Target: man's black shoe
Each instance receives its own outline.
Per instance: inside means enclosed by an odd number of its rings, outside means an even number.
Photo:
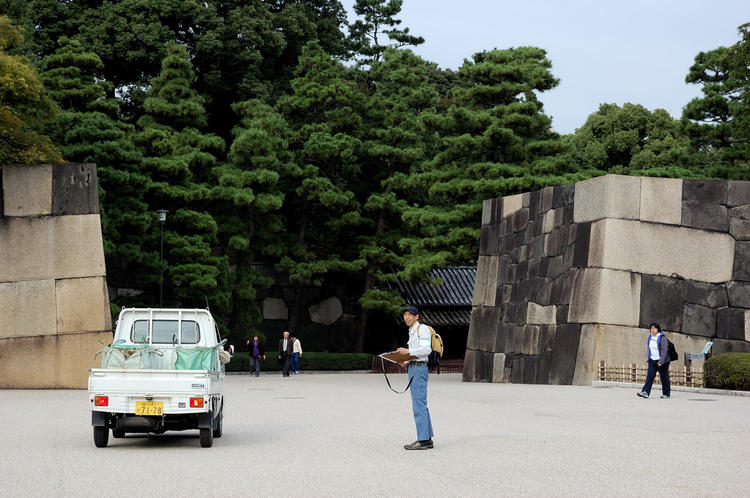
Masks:
[[[424,441],[416,441],[410,444],[405,445],[404,448],[407,450],[423,450],[435,448],[434,447],[432,439]]]

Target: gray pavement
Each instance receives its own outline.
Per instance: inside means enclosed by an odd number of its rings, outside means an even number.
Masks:
[[[413,496],[750,496],[750,398],[677,391],[667,400],[637,398],[634,389],[528,385],[462,383],[458,374],[430,376],[429,405],[436,435],[434,450],[407,452],[401,446],[416,439],[409,394],[397,395],[388,390],[382,375],[360,374],[321,375],[305,373],[287,379],[275,374],[226,376],[227,409],[223,437],[215,440],[213,448],[200,448],[197,431],[173,432],[158,436],[133,436],[111,441],[107,449],[94,448],[86,391],[0,391],[0,495],[5,497],[56,496]],[[405,375],[392,375],[394,386],[405,387]]]

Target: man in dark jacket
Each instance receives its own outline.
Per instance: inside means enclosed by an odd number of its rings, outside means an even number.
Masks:
[[[658,323],[652,323],[650,326],[650,335],[647,342],[648,360],[648,371],[646,381],[641,391],[636,395],[648,399],[657,370],[660,376],[662,387],[662,394],[661,398],[670,398],[669,364],[670,360],[668,353],[668,341],[664,333],[661,331]]]
[[[282,365],[282,373],[284,377],[289,377],[290,362],[293,349],[292,342],[289,336],[289,332],[284,330],[283,337],[279,342],[278,353],[278,358]]]
[[[249,350],[250,369],[251,373],[255,369],[255,376],[258,377],[260,372],[260,363],[261,359],[265,360],[265,354],[263,345],[260,341],[257,334],[253,336],[253,341],[248,340],[247,343]]]

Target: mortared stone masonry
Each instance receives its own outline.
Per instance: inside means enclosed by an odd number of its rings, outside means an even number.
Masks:
[[[750,351],[750,182],[715,180],[686,180],[608,175],[565,186],[547,187],[538,191],[484,201],[481,238],[472,315],[463,372],[464,381],[569,384],[588,384],[596,376],[596,367],[601,359],[610,364],[645,363],[647,324],[658,321],[681,354],[700,352],[707,341],[713,341],[713,354],[734,351]]]
[[[93,354],[111,341],[111,324],[99,210],[96,168],[95,164],[63,164],[59,165],[3,165],[0,183],[0,388],[86,388],[89,368],[98,366]]]

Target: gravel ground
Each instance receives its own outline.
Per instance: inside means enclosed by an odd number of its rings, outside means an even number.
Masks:
[[[258,378],[245,375],[226,376],[227,409],[223,436],[210,448],[200,448],[197,431],[173,432],[158,436],[130,435],[123,439],[111,439],[108,448],[94,448],[86,391],[0,390],[0,443],[0,495],[5,497],[80,496],[462,496],[750,496],[750,398],[678,391],[667,401],[655,396],[647,400],[636,398],[634,389],[531,385],[462,383],[458,374],[431,375],[428,402],[435,432],[435,450],[405,452],[403,445],[416,439],[409,394],[397,395],[388,390],[382,375],[358,374],[325,375],[305,372],[287,379],[271,372]],[[391,375],[394,388],[406,385],[406,375]]]

